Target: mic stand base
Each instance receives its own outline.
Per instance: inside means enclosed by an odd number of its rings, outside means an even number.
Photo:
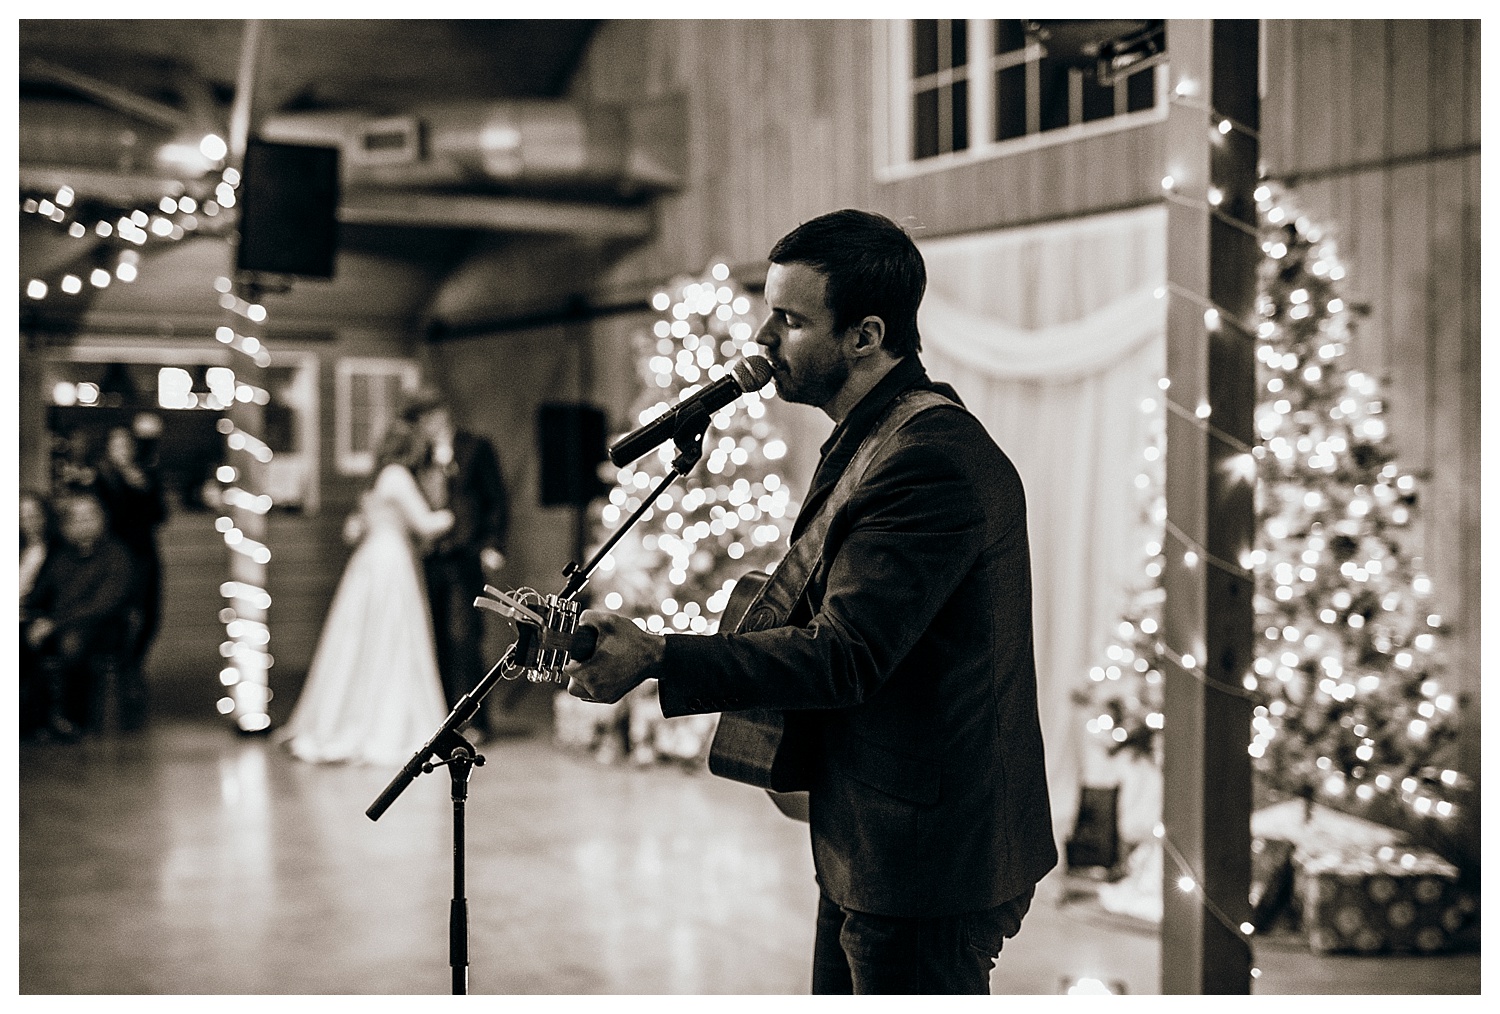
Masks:
[[[465,893],[465,808],[470,774],[474,767],[483,766],[484,758],[459,734],[452,732],[446,742],[452,745],[446,760],[424,762],[422,766],[423,773],[431,773],[436,767],[446,765],[449,769],[453,810],[453,895],[450,903],[449,942],[452,995],[465,995],[468,990],[468,908]]]

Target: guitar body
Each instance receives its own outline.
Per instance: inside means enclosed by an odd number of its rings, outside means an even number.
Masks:
[[[708,766],[713,774],[763,788],[785,815],[805,822],[808,818],[807,792],[810,767],[809,747],[813,737],[805,733],[806,716],[774,709],[750,709],[722,713],[710,748]],[[720,627],[742,632],[760,627],[747,623],[745,613],[769,577],[764,572],[750,571],[738,579],[722,618]]]

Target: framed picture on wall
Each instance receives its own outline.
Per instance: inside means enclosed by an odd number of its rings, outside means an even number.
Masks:
[[[419,365],[411,360],[389,357],[347,357],[337,361],[335,368],[335,466],[342,476],[367,476],[373,471],[376,451],[382,435],[399,410],[403,395],[417,388],[420,378]]]

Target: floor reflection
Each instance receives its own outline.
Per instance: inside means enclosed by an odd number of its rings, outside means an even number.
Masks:
[[[19,785],[19,980],[21,993],[356,994],[446,993],[449,989],[448,912],[453,886],[453,816],[446,772],[417,778],[377,822],[363,815],[395,771],[298,763],[264,738],[244,738],[211,721],[159,725],[136,737],[75,744],[22,744]],[[677,768],[609,768],[535,738],[492,742],[470,780],[465,837],[471,992],[510,994],[801,994],[808,987],[816,894],[805,826],[783,818],[755,789]],[[1083,975],[1123,984],[1133,994],[1157,991],[1159,953],[1154,931],[1093,920],[1069,904],[1056,877],[1044,881],[1021,934],[1008,942],[992,981],[996,992],[1046,994]],[[1316,960],[1301,950],[1261,948],[1259,992],[1474,992],[1479,988],[1478,956]]]

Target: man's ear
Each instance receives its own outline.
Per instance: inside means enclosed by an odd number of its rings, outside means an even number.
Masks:
[[[878,316],[870,315],[851,327],[851,352],[858,357],[870,356],[883,348],[885,333],[884,320]]]

